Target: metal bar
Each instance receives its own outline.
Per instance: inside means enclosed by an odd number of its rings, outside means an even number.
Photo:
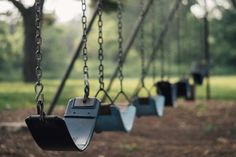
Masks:
[[[126,44],[124,49],[123,52],[124,52],[122,60],[122,64],[124,63],[128,55],[130,49],[134,42],[140,28],[140,25],[143,23],[144,19],[146,16],[148,12],[152,5],[153,1],[154,0],[149,0],[145,7],[144,8],[144,12],[142,13],[141,14],[138,18],[134,26],[133,32],[131,34],[129,39],[128,40],[127,44]],[[115,79],[117,75],[119,70],[119,66],[117,66],[111,78],[107,88],[106,91],[109,92]],[[103,96],[102,101],[106,100],[105,99],[105,96]]]
[[[70,64],[68,66],[66,71],[56,92],[51,102],[48,110],[47,113],[48,114],[50,115],[53,111],[60,96],[66,83],[67,79],[68,79],[70,74],[73,69],[75,63],[77,59],[81,52],[81,50],[83,46],[83,39],[81,39],[78,47],[71,60]],[[98,9],[98,7],[97,6],[88,25],[87,32],[88,35],[93,25],[97,15]]]
[[[164,27],[162,27],[162,29],[158,39],[157,40],[155,47],[154,46],[155,51],[153,51],[147,63],[148,63],[145,68],[146,72],[145,74],[147,75],[151,65],[155,57],[157,51],[160,49],[161,45],[162,42],[169,28],[169,26],[171,22],[174,17],[175,14],[179,7],[179,5],[181,1],[182,0],[176,0],[175,4],[168,17],[164,25]],[[141,80],[140,80],[135,90],[135,91],[132,96],[133,97],[135,96],[137,92],[140,85]]]
[[[205,57],[206,65],[209,71],[208,70],[208,74],[206,78],[206,99],[209,100],[211,99],[211,92],[210,88],[211,90],[210,83],[210,67],[209,69],[210,63],[210,59],[209,44],[208,40],[209,34],[209,26],[208,17],[207,4],[206,0],[204,0],[205,5],[205,9],[204,24],[204,47]]]

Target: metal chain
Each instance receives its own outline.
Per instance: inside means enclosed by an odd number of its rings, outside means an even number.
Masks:
[[[99,15],[98,24],[98,30],[99,28],[98,39],[99,48],[98,51],[98,58],[100,62],[99,69],[98,67],[99,73],[99,78],[100,90],[104,90],[104,69],[103,62],[104,58],[103,51],[103,29],[102,31],[103,26],[102,13],[103,15],[102,6],[102,0],[99,0],[98,9],[98,17]]]
[[[86,4],[86,0],[81,0],[82,2],[82,20],[83,36],[82,35],[83,42],[83,50],[82,48],[83,55],[84,65],[83,69],[84,81],[84,101],[86,102],[87,98],[88,99],[90,91],[89,80],[89,74],[88,70],[89,70],[87,63],[88,59],[87,40],[87,24],[86,7],[87,7]]]
[[[118,14],[117,12],[118,20],[118,39],[119,47],[118,45],[119,57],[119,73],[120,87],[122,92],[123,90],[123,78],[124,80],[123,71],[123,61],[122,63],[123,55],[123,39],[122,32],[123,28],[122,19],[122,11],[121,0],[118,0]]]
[[[180,8],[177,12],[176,23],[176,30],[177,28],[176,33],[177,46],[176,44],[177,48],[177,62],[178,68],[177,66],[178,70],[178,75],[181,75],[181,49],[180,45],[181,47],[180,42],[180,10],[181,10]]]
[[[103,24],[102,15],[103,13],[102,0],[99,0],[98,5],[98,42],[99,46],[98,53],[98,59],[100,62],[98,70],[99,70],[99,81],[100,87],[96,94],[95,95],[96,98],[100,92],[104,92],[105,96],[109,99],[110,103],[113,104],[113,100],[112,99],[104,88],[105,84],[104,83],[104,67],[103,62],[104,58],[103,51]]]
[[[167,44],[168,44],[166,48],[166,53],[165,51],[166,55],[166,58],[167,62],[166,60],[167,66],[166,64],[167,74],[166,72],[167,76],[167,81],[170,81],[171,75],[171,73],[173,69],[171,68],[173,68],[173,64],[172,60],[173,58],[172,57],[172,53],[170,45],[170,42],[167,42]],[[171,29],[173,29],[172,27]]]
[[[155,48],[155,41],[156,29],[156,25],[155,20],[156,22],[155,17],[155,1],[153,1],[152,12],[152,51],[154,54]],[[155,84],[156,76],[156,62],[155,62],[157,57],[156,56],[155,54],[154,57],[152,59],[152,63],[153,67],[152,70],[153,80],[153,84]]]
[[[160,55],[161,61],[161,79],[163,82],[165,75],[165,61],[164,46],[164,41],[163,38],[160,45],[161,57]]]
[[[141,65],[141,70],[142,68],[141,75],[141,79],[142,87],[146,86],[145,85],[144,81],[145,75],[145,57],[144,50],[145,52],[144,47],[144,27],[143,22],[140,27],[140,49]],[[140,4],[141,4],[142,9],[142,13],[144,13],[144,9],[143,4],[144,6],[143,0],[141,0]]]
[[[164,53],[165,45],[164,38],[163,38],[160,44],[160,52],[161,50],[160,54],[161,52],[160,56],[161,60],[161,66],[160,64],[161,68],[161,80],[163,81],[166,74],[166,72],[165,61],[166,57]],[[161,27],[163,27],[164,19],[164,5],[163,1],[161,1],[159,2],[160,8],[160,23],[162,24]]]
[[[41,23],[42,9],[42,5],[41,0],[35,0],[35,24],[36,32],[35,36],[36,48],[35,52],[36,66],[36,78],[37,80],[34,88],[35,88],[36,97],[37,113],[41,115],[41,116],[44,115],[44,102],[43,89],[44,87],[41,81],[42,75],[42,70],[41,66],[42,58],[41,46],[42,42],[41,33]]]

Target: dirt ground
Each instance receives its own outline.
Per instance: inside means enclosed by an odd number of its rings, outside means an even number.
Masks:
[[[194,102],[196,103],[180,101],[178,107],[174,109],[172,108],[166,109],[164,118],[148,117],[136,119],[133,130],[130,134],[120,133],[109,133],[95,134],[91,144],[85,152],[50,152],[42,151],[34,142],[28,131],[23,131],[11,132],[0,130],[0,157],[72,157],[77,157],[81,156],[86,157],[236,157],[236,102],[214,101],[205,102],[203,101]],[[0,112],[0,122],[4,122],[23,121],[26,116],[35,111],[31,110],[24,110]]]

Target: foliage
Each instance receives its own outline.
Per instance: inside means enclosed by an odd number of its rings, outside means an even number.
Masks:
[[[55,78],[61,75],[61,69],[65,69],[66,65],[68,62],[68,58],[70,58],[71,54],[74,50],[76,46],[74,41],[78,38],[77,31],[75,28],[69,25],[54,25],[51,17],[45,16],[47,20],[45,20],[43,32],[43,43],[42,47],[43,57],[43,68],[47,74],[46,76],[51,78],[51,77]],[[8,80],[21,79],[21,71],[23,54],[22,50],[23,40],[23,31],[21,23],[15,25],[11,25],[5,22],[1,21],[0,24],[0,80]],[[70,30],[70,32],[67,31]]]
[[[236,66],[236,61],[235,63],[236,57],[236,19],[236,10],[226,10],[223,12],[223,16],[224,16],[222,20],[216,20],[212,21],[211,27],[210,27],[212,35],[212,44],[211,42],[212,48],[212,53],[214,53],[215,57],[215,62],[220,64],[223,65]]]
[[[45,14],[43,32],[43,66],[45,78],[59,79],[62,76],[70,59],[78,44],[81,37],[81,25],[80,21],[74,21],[64,24],[59,24],[55,22],[55,14]],[[180,26],[181,64],[178,65],[177,43],[176,30],[177,18],[175,18],[171,25],[164,44],[164,51],[169,61],[166,61],[170,68],[169,72],[173,75],[177,74],[178,66],[181,67],[181,71],[187,74],[189,73],[191,62],[194,60],[201,60],[204,58],[203,45],[203,21],[194,17],[190,12],[190,5],[182,5],[178,14],[180,15]],[[212,61],[214,65],[213,74],[231,74],[235,73],[236,59],[236,48],[235,44],[236,24],[236,13],[234,9],[223,10],[223,18],[220,20],[214,20],[210,21],[210,49],[212,56]],[[23,34],[22,21],[14,25],[1,21],[0,26],[0,80],[8,80],[21,79],[22,60],[23,56],[22,48]],[[105,71],[106,77],[110,77],[117,64],[117,51],[118,47],[117,42],[117,17],[114,7],[113,12],[109,11],[104,14],[104,24],[103,33],[104,37]],[[170,11],[173,1],[169,0],[159,2],[155,1],[155,6],[154,16],[150,12],[144,22],[145,32],[145,45],[146,59],[152,51],[152,21],[156,22],[155,36],[158,37],[162,26]],[[124,46],[130,36],[136,19],[140,13],[140,4],[135,1],[123,0],[124,9],[123,18]],[[140,77],[140,61],[138,45],[139,45],[139,36],[137,36],[134,46],[131,49],[125,64],[125,77]],[[98,33],[96,24],[95,23],[89,36],[88,48],[89,56],[89,63],[90,77],[93,78],[97,77],[97,48],[98,50],[97,37]],[[72,78],[82,78],[82,57],[80,57],[72,74]],[[157,51],[157,74],[160,75],[160,55]],[[112,0],[111,3],[116,2]]]
[[[9,26],[6,22],[2,21],[0,21],[0,66],[0,80],[5,79],[8,77],[4,76],[5,74],[12,76],[12,78],[13,78],[17,77],[13,75],[14,72],[19,71],[21,63],[22,56],[21,53],[22,55],[21,49],[22,51],[22,34],[19,32],[18,31],[22,29],[20,28],[18,24]],[[7,78],[9,79],[11,79],[11,78]]]

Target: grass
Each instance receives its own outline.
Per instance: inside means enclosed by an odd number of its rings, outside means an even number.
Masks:
[[[212,88],[211,89],[212,97],[213,99],[222,100],[236,100],[236,76],[219,76],[217,77],[212,77],[211,80],[211,84]],[[205,98],[206,88],[207,87],[203,86],[197,89],[198,97],[201,98]]]
[[[18,109],[21,108],[29,107],[34,105],[34,87],[33,89],[34,84],[27,84],[20,82],[0,82],[0,110]],[[211,87],[212,95],[213,99],[223,100],[227,100],[236,101],[236,76],[219,76],[217,77],[212,77],[211,80],[212,89]],[[66,104],[69,99],[78,96],[83,96],[83,80],[70,80],[66,82],[66,86],[63,91],[59,100],[58,104]],[[60,81],[56,80],[43,80],[45,87],[44,93],[46,104],[49,104],[54,95],[58,85]],[[138,79],[125,79],[124,88],[128,95],[131,95],[137,85]],[[205,86],[197,87],[197,95],[199,99],[205,99]],[[98,80],[91,80],[90,85],[91,83],[91,96],[93,96],[98,88]],[[119,90],[119,83],[116,81],[110,93],[113,98]],[[152,84],[152,79],[148,78],[146,80],[146,84],[149,88]],[[177,79],[175,78],[171,80],[173,82]],[[155,92],[153,89],[153,95]],[[106,79],[106,84],[108,81]]]

